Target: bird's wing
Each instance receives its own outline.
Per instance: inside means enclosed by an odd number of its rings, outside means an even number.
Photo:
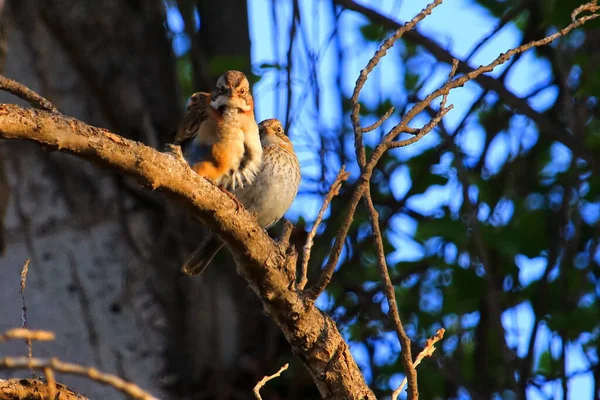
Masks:
[[[197,102],[190,106],[183,119],[176,135],[174,143],[179,144],[193,137],[198,133],[200,126],[207,118],[207,107],[209,107],[210,93],[196,93],[199,98]]]
[[[203,160],[206,160],[210,158],[212,153],[212,146],[208,145],[199,144],[197,141],[186,146],[184,152],[184,157],[189,164],[193,165]]]

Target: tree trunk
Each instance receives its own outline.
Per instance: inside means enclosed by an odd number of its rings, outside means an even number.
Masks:
[[[182,276],[179,271],[181,261],[201,239],[201,230],[188,213],[168,203],[162,196],[140,190],[134,183],[66,155],[48,153],[29,143],[1,142],[0,151],[0,220],[3,200],[2,164],[11,194],[4,223],[6,250],[0,261],[0,300],[5,311],[0,318],[0,331],[20,325],[19,275],[24,259],[32,258],[26,292],[29,327],[56,331],[57,341],[52,344],[33,344],[33,354],[39,357],[54,357],[99,368],[132,381],[161,398],[207,397],[214,398],[252,398],[251,388],[258,379],[270,371],[264,360],[272,360],[283,340],[272,323],[264,320],[259,304],[231,264],[211,269],[198,280]],[[64,113],[158,148],[170,140],[181,116],[183,99],[178,87],[174,57],[165,27],[165,9],[162,1],[130,0],[13,0],[8,2],[3,28],[8,28],[5,74],[40,92]],[[217,3],[202,1],[199,5],[203,28],[193,39],[211,63],[195,63],[201,75],[214,77],[213,67],[249,69],[250,49],[245,0],[229,0],[228,4],[236,13],[221,13]],[[66,377],[60,381],[92,398],[118,398],[118,393],[79,378]],[[4,355],[23,355],[27,351],[23,344]],[[0,102],[23,103],[2,92]],[[230,64],[241,60],[248,62],[245,67]],[[197,82],[197,88],[206,89],[206,82]],[[2,40],[0,36],[0,62],[2,58]]]

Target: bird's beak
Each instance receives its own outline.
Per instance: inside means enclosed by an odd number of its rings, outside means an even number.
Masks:
[[[187,102],[186,105],[186,109],[189,110],[190,110],[190,109],[196,102],[196,100],[190,97]]]
[[[235,95],[235,91],[231,88],[227,88],[223,93],[215,92],[211,100],[210,105],[215,109],[219,109],[225,107],[231,108],[235,108],[239,110],[244,112],[248,111],[252,109],[252,105],[247,104],[247,100],[237,95]]]
[[[232,96],[232,90],[231,88],[227,88],[224,92],[219,92],[217,91],[213,97],[213,98],[210,103],[213,108],[217,109],[221,107],[228,106],[229,106],[230,101]]]

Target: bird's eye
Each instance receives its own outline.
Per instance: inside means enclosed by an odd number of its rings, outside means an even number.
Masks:
[[[282,133],[282,131],[283,131],[281,126],[277,126],[276,130],[278,133]]]
[[[223,86],[222,86],[218,88],[219,92],[220,93],[222,94],[226,92],[226,88]]]
[[[239,92],[241,95],[245,95],[246,93],[246,88],[241,88],[239,91]]]

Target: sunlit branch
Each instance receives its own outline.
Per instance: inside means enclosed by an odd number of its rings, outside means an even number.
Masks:
[[[46,99],[25,86],[11,79],[4,76],[0,76],[0,89],[8,92],[26,101],[31,105],[36,108],[52,112],[58,112],[58,111],[51,102]]]
[[[307,275],[308,265],[310,258],[313,241],[323,217],[323,215],[327,209],[333,198],[339,194],[339,191],[343,182],[347,180],[351,173],[345,171],[345,166],[342,167],[333,183],[332,183],[328,192],[324,199],[322,206],[312,227],[307,237],[305,246],[304,246],[302,263],[300,273],[300,279],[298,285],[298,289],[304,289],[307,283]]]
[[[260,389],[269,381],[282,375],[280,374],[289,368],[289,363],[287,363],[281,367],[275,374],[268,376],[263,377],[255,386],[253,389],[253,392],[257,400],[262,400],[262,398],[260,394]]]

